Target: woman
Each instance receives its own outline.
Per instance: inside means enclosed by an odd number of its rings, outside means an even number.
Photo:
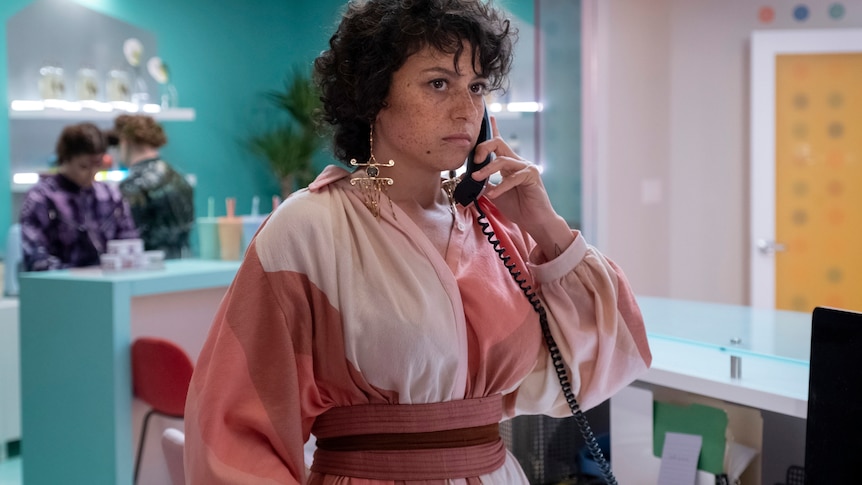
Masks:
[[[523,413],[543,413],[561,417],[570,414],[540,330],[540,319],[484,235],[476,219],[480,207],[510,259],[537,290],[571,377],[572,387],[583,409],[599,404],[649,366],[650,355],[640,313],[622,271],[593,248],[553,210],[535,166],[513,153],[494,127],[494,138],[477,146],[477,160],[493,152],[497,158],[473,176],[477,181],[499,171],[503,181],[487,187],[477,206],[464,207],[450,202],[441,174],[460,167],[479,136],[485,93],[500,87],[511,63],[511,34],[508,22],[482,0],[372,0],[350,2],[329,47],[314,63],[327,119],[334,127],[335,155],[343,162],[352,162],[359,170],[329,167],[309,187],[286,200],[260,230],[223,302],[196,367],[187,402],[186,468],[192,483],[528,483],[516,460],[506,451],[497,431],[498,421]],[[310,471],[303,469],[303,445],[312,433],[318,441]]]
[[[103,168],[103,161],[107,148],[105,136],[98,127],[90,123],[65,126],[57,142],[56,149],[58,168],[56,174],[43,177],[28,192],[22,204],[20,216],[24,271],[38,271],[98,265],[109,240],[138,238],[138,234],[128,207],[117,188],[94,180],[96,173]]]
[[[122,164],[129,167],[129,175],[120,183],[120,190],[130,205],[134,219],[147,250],[163,250],[168,259],[180,258],[189,251],[189,237],[194,221],[193,189],[186,179],[161,158],[159,149],[167,143],[167,138],[162,127],[152,117],[144,115],[121,115],[116,118],[113,133],[119,145],[119,157]]]

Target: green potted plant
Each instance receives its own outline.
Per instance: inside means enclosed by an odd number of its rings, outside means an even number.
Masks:
[[[291,77],[285,79],[283,90],[272,90],[265,93],[267,100],[277,109],[289,115],[289,120],[278,124],[269,131],[250,137],[248,144],[251,151],[268,162],[271,169],[279,179],[283,198],[296,189],[307,186],[316,176],[312,163],[312,158],[321,147],[324,140],[316,125],[314,116],[321,103],[319,92],[311,77],[296,67]]]

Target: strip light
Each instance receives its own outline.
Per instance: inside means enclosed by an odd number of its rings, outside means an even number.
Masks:
[[[488,105],[488,110],[495,113],[504,111],[509,112],[540,112],[543,108],[542,104],[537,102],[514,102],[506,104],[496,103],[492,103]]]
[[[39,180],[39,173],[14,173],[13,176],[13,183],[20,185],[31,185],[37,183]]]
[[[103,182],[107,181],[116,182],[124,180],[128,174],[128,170],[107,170],[97,172],[94,178],[98,181]],[[13,184],[18,185],[32,185],[38,183],[41,174],[32,172],[13,173]]]
[[[107,112],[120,111],[133,113],[140,111],[153,114],[161,112],[161,106],[157,104],[146,104],[139,109],[138,105],[130,102],[111,102],[109,103],[89,100],[77,102],[55,99],[47,99],[45,100],[13,100],[11,103],[11,110],[20,112],[29,111],[43,111],[47,109],[52,109],[73,112],[78,112],[84,109],[88,109],[101,112]]]
[[[515,102],[507,104],[507,110],[511,112],[538,112],[542,111],[542,107],[541,103],[535,102]]]
[[[100,181],[108,181],[117,182],[121,181],[126,178],[128,172],[125,170],[110,170],[108,171],[101,171],[96,173],[95,180]]]

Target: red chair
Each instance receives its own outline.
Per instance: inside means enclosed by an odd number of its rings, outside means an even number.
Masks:
[[[191,360],[183,349],[174,343],[165,339],[150,337],[142,337],[133,342],[131,352],[133,394],[151,407],[144,418],[136,456],[134,472],[134,482],[137,483],[149,420],[153,413],[172,418],[183,418],[186,398],[194,366]]]

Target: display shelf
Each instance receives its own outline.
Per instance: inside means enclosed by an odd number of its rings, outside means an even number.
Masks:
[[[50,120],[101,121],[112,120],[121,114],[138,114],[124,110],[98,111],[89,109],[73,110],[50,108],[29,111],[15,110],[10,108],[8,114],[10,120]],[[196,116],[195,110],[191,108],[173,108],[156,112],[140,112],[150,116],[159,121],[193,121]]]

